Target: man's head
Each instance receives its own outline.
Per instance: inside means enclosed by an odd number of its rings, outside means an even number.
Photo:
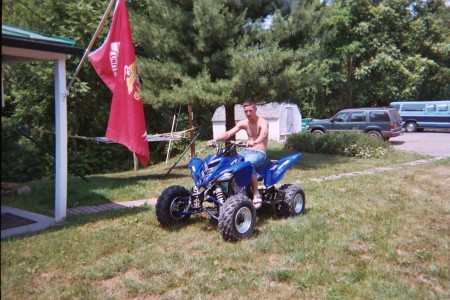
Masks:
[[[244,109],[247,106],[254,106],[256,109],[256,103],[251,99],[249,98],[245,100],[243,104]]]
[[[247,118],[251,121],[257,118],[256,111],[257,109],[256,104],[253,100],[249,99],[248,99],[244,101],[243,106],[244,112]]]

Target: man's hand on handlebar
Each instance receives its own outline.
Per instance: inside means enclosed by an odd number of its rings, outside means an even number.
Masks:
[[[230,142],[228,143],[235,145],[239,147],[249,147],[248,143],[243,142],[239,141],[236,141],[230,140],[226,142]],[[219,144],[220,143],[214,140],[209,140],[206,144],[207,146],[212,147],[217,147]]]
[[[218,142],[214,140],[210,140],[207,142],[207,146],[212,147],[216,147],[218,144]]]
[[[259,144],[254,142],[255,141],[250,140],[248,141],[247,141],[246,145],[248,148],[252,148],[253,147],[257,144]]]

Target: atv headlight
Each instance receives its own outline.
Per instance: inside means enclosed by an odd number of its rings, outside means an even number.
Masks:
[[[216,180],[219,181],[226,181],[230,180],[233,176],[233,174],[232,173],[228,173],[228,172],[223,174]]]

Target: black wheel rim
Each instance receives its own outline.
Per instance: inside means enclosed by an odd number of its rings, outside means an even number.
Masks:
[[[186,202],[180,199],[180,197],[176,197],[172,202],[170,208],[170,213],[173,218],[178,220],[183,218],[184,216],[183,212],[186,206]]]

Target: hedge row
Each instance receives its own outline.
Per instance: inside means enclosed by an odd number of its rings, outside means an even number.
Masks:
[[[296,150],[300,152],[329,154],[334,155],[340,155],[363,158],[381,158],[388,157],[392,154],[393,150],[389,142],[387,142],[357,131],[338,131],[334,132],[329,132],[320,136],[316,136],[308,132],[292,134],[287,140],[285,144],[286,148]]]

